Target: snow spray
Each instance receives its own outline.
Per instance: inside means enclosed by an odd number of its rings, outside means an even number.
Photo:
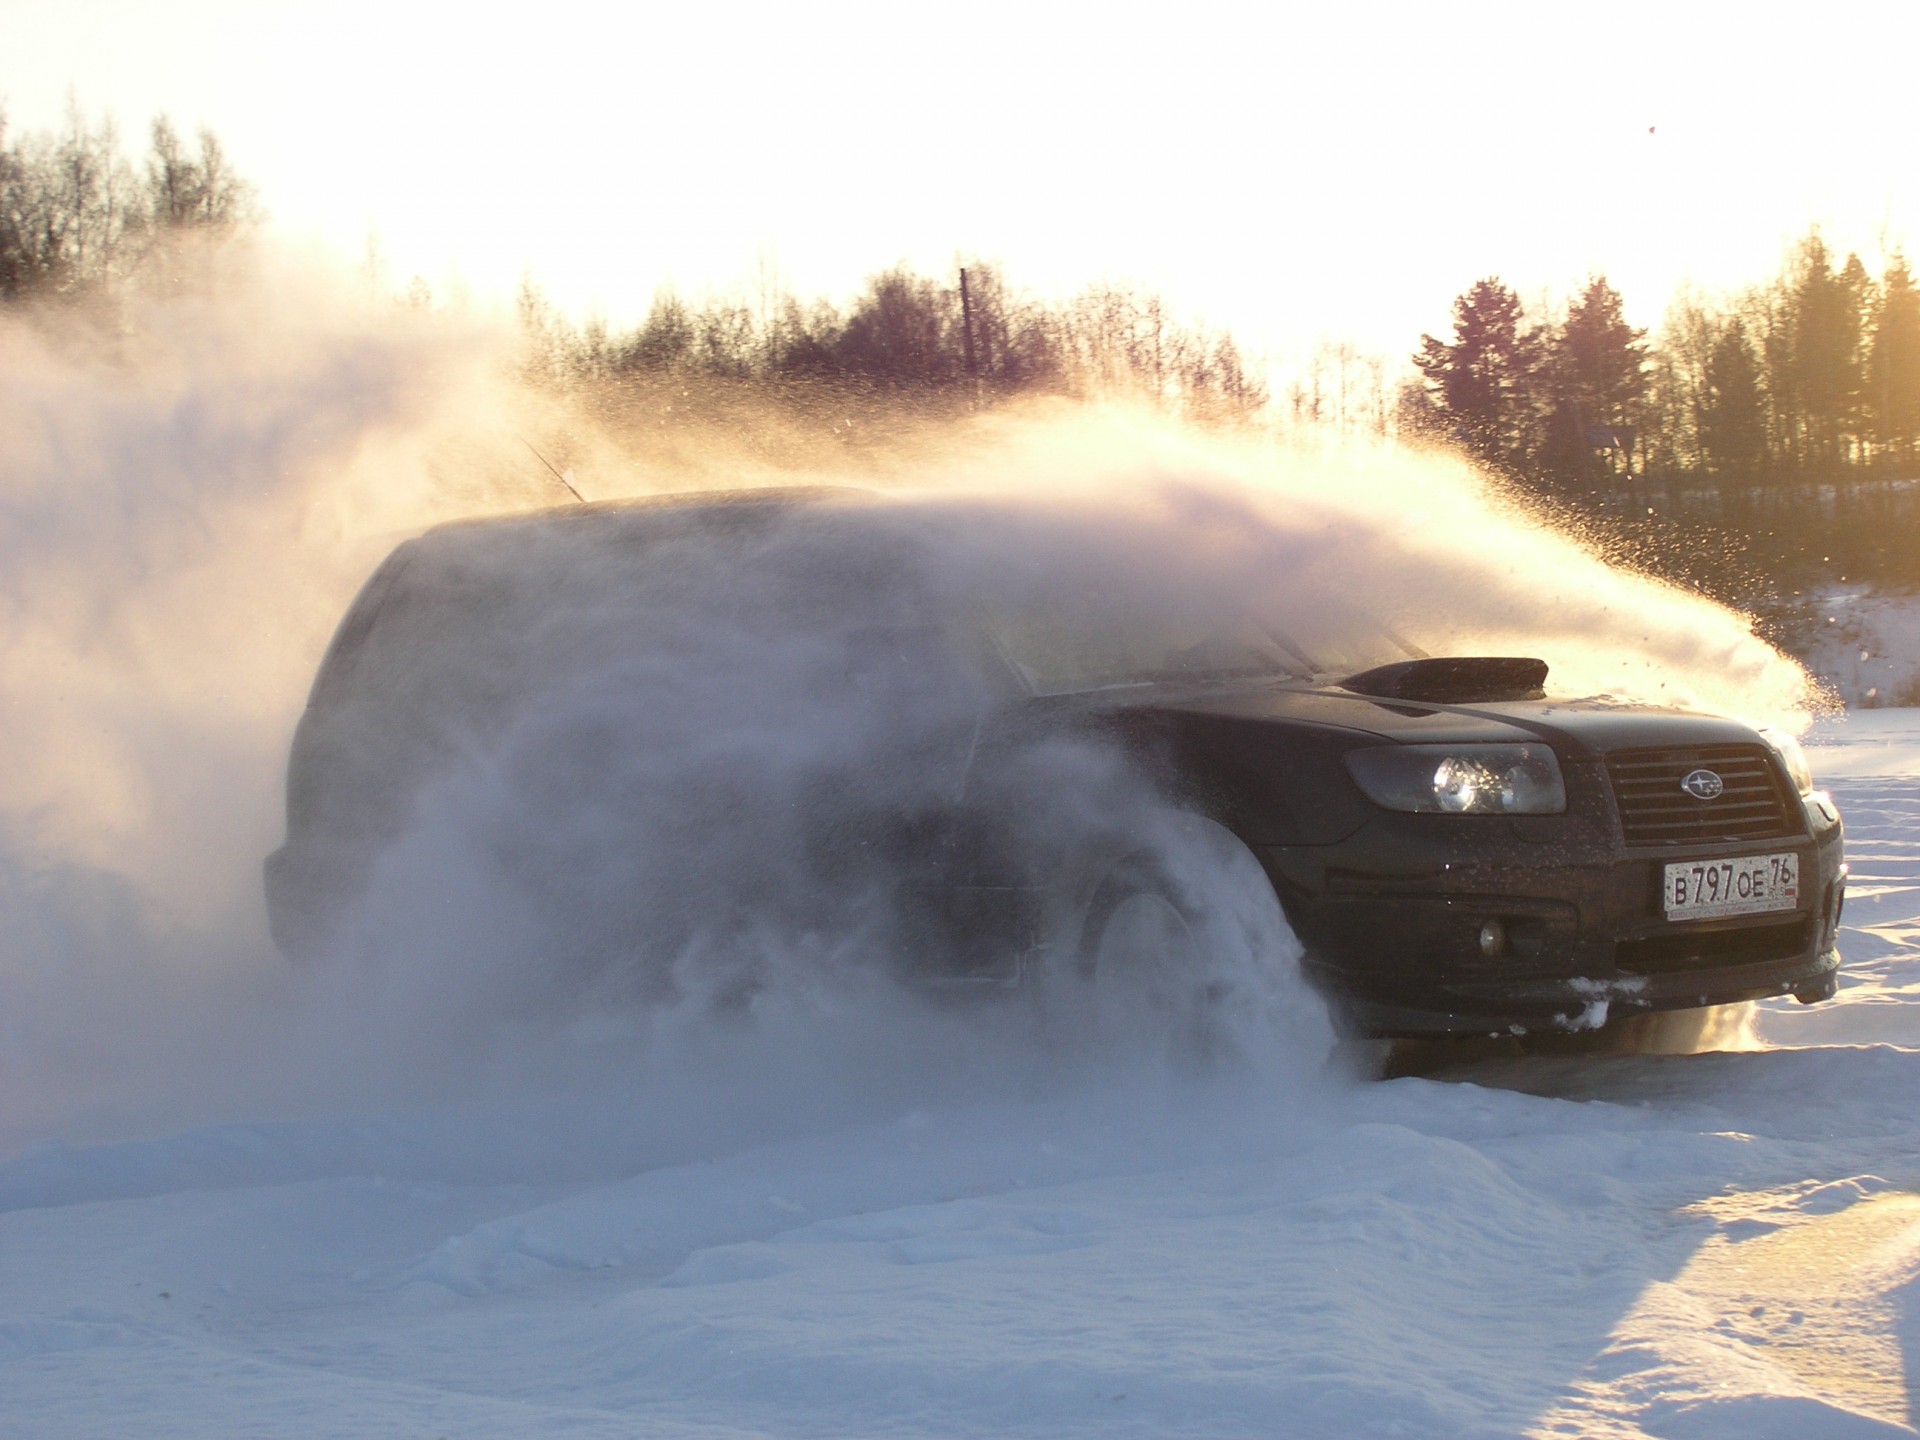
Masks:
[[[845,667],[840,589],[779,591],[783,573],[664,565],[623,590],[576,571],[550,641],[529,652],[540,697],[482,733],[412,798],[407,825],[381,852],[334,964],[291,966],[266,939],[259,861],[279,842],[286,745],[326,638],[359,585],[392,545],[437,521],[565,501],[524,436],[566,434],[571,482],[591,499],[767,484],[850,484],[884,493],[931,556],[916,582],[935,607],[984,591],[1043,605],[1088,592],[1200,614],[1368,615],[1430,651],[1537,654],[1562,693],[1706,706],[1787,725],[1806,718],[1808,677],[1729,610],[1617,569],[1509,507],[1463,463],[1390,449],[1317,453],[1196,430],[1130,409],[1050,403],[902,429],[895,445],[773,462],[747,445],[615,436],[513,380],[511,338],[476,322],[354,300],[327,278],[263,263],[216,294],[153,302],[110,346],[47,317],[0,321],[0,735],[0,1146],[43,1135],[120,1134],[185,1123],[600,1086],[662,1113],[715,1115],[758,1131],[1057,1081],[1043,1026],[913,1001],[872,960],[889,942],[858,879],[841,883],[810,864],[804,819],[823,775],[864,786],[869,807],[924,808],[950,777],[920,755],[923,737],[980,702],[963,677],[877,710],[822,682]],[[1270,1087],[1310,1084],[1333,1037],[1273,900],[1151,785],[1099,748],[1038,746],[1013,769],[1027,825],[1137,834],[1211,896],[1242,1003],[1235,1046]],[[585,945],[596,980],[556,1004],[540,976]],[[665,986],[617,963],[634,936],[669,937]],[[456,636],[413,657],[445,671],[479,662]]]

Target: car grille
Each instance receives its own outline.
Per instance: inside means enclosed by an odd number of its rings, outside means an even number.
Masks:
[[[1781,838],[1800,835],[1802,827],[1763,747],[1731,744],[1668,749],[1628,750],[1608,755],[1607,766],[1628,846],[1674,845]],[[1695,769],[1707,769],[1720,776],[1725,790],[1713,800],[1702,800],[1682,789],[1681,780]]]
[[[1806,953],[1812,945],[1812,921],[1805,919],[1788,923],[1713,932],[1669,934],[1617,944],[1616,967],[1625,973],[1656,974],[1784,961]]]

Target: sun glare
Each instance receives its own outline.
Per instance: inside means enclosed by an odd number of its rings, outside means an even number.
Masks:
[[[1177,24],[1092,24],[1079,12],[987,5],[961,24],[857,3],[789,13],[757,5],[626,15],[559,3],[533,27],[476,21],[450,28],[439,9],[407,5],[203,4],[28,8],[0,65],[0,89],[15,127],[58,124],[69,94],[139,130],[155,111],[218,129],[278,223],[359,259],[373,234],[395,277],[504,302],[529,274],[567,308],[631,322],[664,284],[692,292],[746,285],[769,256],[799,292],[844,297],[868,273],[902,260],[935,271],[966,253],[999,260],[1024,283],[1058,295],[1108,275],[1140,280],[1264,350],[1340,337],[1397,354],[1444,321],[1448,300],[1478,275],[1498,274],[1525,293],[1570,291],[1592,272],[1612,277],[1637,324],[1655,324],[1681,280],[1722,288],[1752,282],[1813,222],[1869,260],[1905,239],[1917,216],[1899,169],[1920,124],[1891,68],[1897,47],[1858,47],[1843,26],[1796,28],[1793,42],[1715,11],[1627,5],[1574,37],[1555,35],[1536,9],[1490,4],[1464,16],[1393,7],[1359,16],[1192,6]]]

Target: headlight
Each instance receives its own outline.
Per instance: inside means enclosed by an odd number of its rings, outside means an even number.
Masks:
[[[1809,763],[1800,743],[1792,736],[1769,727],[1755,727],[1761,737],[1777,755],[1798,792],[1803,797],[1812,794],[1814,786]]]
[[[1421,744],[1358,749],[1347,752],[1344,760],[1355,782],[1376,803],[1390,810],[1420,813],[1481,814],[1552,814],[1566,811],[1565,785],[1556,757],[1548,746],[1536,744]]]

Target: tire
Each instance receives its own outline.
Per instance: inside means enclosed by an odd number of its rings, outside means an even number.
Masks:
[[[1050,943],[1058,961],[1045,1010],[1054,1035],[1079,1038],[1097,1057],[1147,1060],[1179,1073],[1231,1071],[1280,1079],[1317,1073],[1332,1054],[1336,1031],[1325,1003],[1300,970],[1301,949],[1259,858],[1231,830],[1204,816],[1180,812],[1155,817],[1141,830],[1155,845],[1092,867],[1082,903],[1068,907],[1066,936]]]
[[[1225,1045],[1221,1010],[1226,988],[1212,977],[1204,918],[1172,879],[1151,861],[1137,857],[1122,862],[1101,881],[1087,909],[1074,970],[1083,992],[1078,1001],[1089,1015],[1096,1041],[1102,1047],[1152,1055],[1182,1069],[1206,1069],[1218,1059]]]

